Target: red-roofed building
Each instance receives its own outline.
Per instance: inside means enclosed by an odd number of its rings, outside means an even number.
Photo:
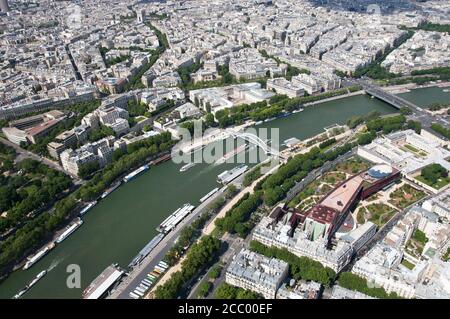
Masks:
[[[290,221],[292,226],[302,225],[310,235],[312,240],[322,237],[326,237],[328,243],[337,231],[345,221],[349,211],[355,206],[357,202],[370,196],[400,178],[400,172],[392,168],[382,167],[375,166],[375,167],[356,175],[352,176],[339,184],[327,194],[313,207],[304,213],[295,209]],[[379,169],[384,171],[380,174]]]

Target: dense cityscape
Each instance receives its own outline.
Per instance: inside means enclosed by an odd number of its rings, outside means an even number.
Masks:
[[[73,0],[69,1],[0,0],[0,299],[78,298],[98,299],[450,299],[450,1],[378,0],[369,1],[269,0],[184,0],[174,1]]]

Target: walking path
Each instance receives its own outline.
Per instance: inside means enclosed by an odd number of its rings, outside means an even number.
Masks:
[[[18,145],[7,140],[1,137],[0,138],[0,142],[8,146],[12,147],[16,151],[18,155],[16,159],[17,163],[23,159],[29,158],[43,163],[49,167],[64,173],[72,177],[74,180],[76,184],[81,184],[82,182],[78,177],[71,174],[62,168],[58,163],[47,158],[33,153],[22,148]]]
[[[362,90],[360,91],[358,91],[340,95],[324,99],[321,99],[317,101],[306,103],[305,102],[304,106],[309,106],[323,103],[327,102],[341,99],[351,97],[351,96],[362,95],[366,93]]]

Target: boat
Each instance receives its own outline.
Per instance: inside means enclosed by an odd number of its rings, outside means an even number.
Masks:
[[[47,274],[47,270],[43,270],[26,286],[13,297],[13,299],[18,299],[23,295],[30,289],[41,279]]]
[[[305,109],[301,108],[297,110],[295,110],[291,113],[298,113],[304,111],[304,110]]]
[[[49,243],[51,244],[46,245],[43,249],[38,252],[33,256],[32,257],[28,257],[28,260],[24,266],[23,269],[26,270],[28,269],[41,259],[43,257],[51,250],[55,247],[55,243],[53,242]]]
[[[225,163],[228,159],[233,157],[234,156],[247,149],[248,145],[247,144],[243,144],[239,146],[232,151],[226,154],[217,160],[216,159],[215,164],[220,164]]]
[[[138,264],[158,245],[165,236],[166,235],[161,233],[157,235],[152,239],[152,240],[147,243],[130,263],[127,268],[132,268]]]
[[[279,115],[276,117],[277,119],[280,118],[284,118],[289,116],[290,115],[292,114],[290,112],[286,112],[284,113],[283,113]]]
[[[248,166],[244,164],[240,164],[242,165],[237,166],[230,170],[227,170],[223,172],[217,176],[217,182],[225,185],[229,183],[245,172],[248,168]]]
[[[186,203],[181,207],[179,208],[174,212],[167,218],[157,227],[157,231],[166,234],[169,232],[180,222],[189,214],[194,210],[195,206],[192,205],[188,203]]]
[[[97,204],[97,201],[93,201],[91,202],[80,211],[79,215],[82,216],[85,214],[93,207]]]
[[[147,164],[146,164],[137,169],[131,173],[125,176],[123,179],[124,182],[127,182],[131,180],[137,176],[141,173],[148,170],[151,167]]]
[[[284,145],[288,147],[290,147],[299,143],[300,143],[300,140],[294,137],[291,138],[287,139],[283,142],[282,146],[283,145]]]
[[[161,163],[171,159],[171,155],[170,153],[168,154],[163,155],[156,159],[150,162],[151,165],[157,165]]]
[[[271,117],[273,118],[269,118],[263,121],[266,123],[272,121],[276,119],[276,117]]]
[[[121,186],[121,181],[120,181],[113,186],[109,188],[105,191],[103,193],[101,196],[101,199],[103,199],[107,197],[109,195],[115,190],[119,187]]]
[[[20,291],[15,295],[14,295],[13,299],[18,299],[23,295],[29,290],[28,286],[25,287],[25,288]]]
[[[450,92],[450,89],[445,89],[442,91],[446,93]]]
[[[194,163],[191,163],[187,164],[180,168],[179,172],[180,170],[180,172],[184,172],[193,167],[197,164]]]
[[[220,189],[218,188],[216,188],[214,189],[208,193],[199,200],[200,202],[201,203],[202,203],[212,196],[214,194]]]
[[[112,264],[105,269],[100,275],[95,278],[87,288],[83,291],[82,295],[83,299],[98,299],[106,295],[116,282],[123,276],[125,272],[119,268],[118,264]]]
[[[259,125],[263,123],[265,121],[259,121],[255,122],[255,125]]]
[[[59,236],[57,238],[55,241],[56,243],[60,243],[63,241],[77,229],[83,224],[83,220],[82,220],[79,218],[71,225]]]
[[[29,283],[28,288],[30,288],[34,285],[47,274],[47,270],[44,270],[42,271]]]

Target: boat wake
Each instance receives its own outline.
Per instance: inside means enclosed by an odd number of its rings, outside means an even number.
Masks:
[[[61,258],[53,260],[49,267],[48,267],[47,271],[49,272],[59,265],[64,259],[65,258]]]

